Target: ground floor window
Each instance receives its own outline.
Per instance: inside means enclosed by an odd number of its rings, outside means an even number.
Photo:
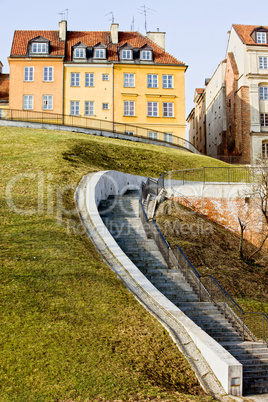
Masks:
[[[263,141],[262,144],[262,157],[264,158],[268,158],[268,141]]]
[[[157,132],[153,132],[149,131],[148,136],[150,139],[154,139],[157,140],[158,138],[158,133]]]
[[[164,141],[171,143],[173,143],[173,133],[164,133]]]
[[[71,101],[70,104],[70,114],[73,115],[80,115],[80,102],[78,101]]]
[[[33,108],[33,95],[24,95],[23,98],[23,109],[26,110],[32,110]]]
[[[135,102],[133,101],[124,101],[124,116],[134,116],[135,114]]]
[[[94,101],[85,101],[85,116],[94,116]]]
[[[43,110],[53,110],[53,95],[43,95]]]
[[[4,118],[3,117],[3,111],[4,110],[0,109],[0,119]]]
[[[125,131],[124,133],[125,135],[134,136],[134,132],[132,131]]]

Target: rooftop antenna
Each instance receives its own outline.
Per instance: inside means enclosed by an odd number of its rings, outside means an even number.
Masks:
[[[135,19],[133,15],[133,17],[131,27],[131,31],[134,32],[135,28],[134,29]]]
[[[68,9],[66,9],[61,12],[57,14],[61,15],[61,20],[66,20],[67,22],[68,18]]]
[[[111,17],[112,18],[108,19],[112,21],[112,25],[113,24],[115,20],[114,19],[114,15],[113,11],[110,12],[105,15],[106,16],[111,15]]]
[[[145,21],[145,32],[147,32],[147,15],[150,14],[154,14],[152,13],[157,11],[155,10],[154,10],[144,5],[142,6],[138,9],[139,13],[144,15]]]

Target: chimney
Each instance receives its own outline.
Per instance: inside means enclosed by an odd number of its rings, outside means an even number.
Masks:
[[[67,21],[65,20],[61,20],[63,21],[59,22],[59,37],[60,41],[66,41],[67,33]]]
[[[151,40],[159,46],[165,50],[165,32],[159,32],[159,28],[157,31],[158,32],[147,32],[147,38]]]
[[[111,40],[113,44],[118,44],[118,30],[119,24],[115,23],[112,23],[111,26]]]
[[[2,74],[2,70],[3,66],[2,62],[0,60],[0,74]]]

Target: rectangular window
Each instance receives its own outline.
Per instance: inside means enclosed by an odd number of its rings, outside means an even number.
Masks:
[[[24,67],[24,81],[26,81],[30,82],[34,81],[34,67]]]
[[[52,82],[54,78],[53,75],[54,75],[53,72],[53,67],[44,67],[43,72],[43,81],[46,82]]]
[[[148,74],[147,77],[147,87],[150,88],[158,88],[158,75],[156,74]]]
[[[0,109],[0,119],[4,118],[3,117],[3,109]]]
[[[71,87],[75,87],[80,86],[80,73],[71,73]]]
[[[260,123],[261,127],[268,127],[268,113],[260,113]]]
[[[150,51],[146,51],[144,49],[141,53],[141,59],[144,60],[152,60],[152,51],[148,50]]]
[[[85,116],[94,116],[94,101],[85,101]]]
[[[132,131],[125,131],[124,133],[125,135],[134,136],[134,132]]]
[[[147,102],[147,116],[152,117],[158,117],[159,115],[159,113],[158,102]]]
[[[171,143],[173,143],[173,133],[164,133],[164,141]]]
[[[163,88],[173,88],[173,75],[163,75],[162,78],[162,84]]]
[[[109,110],[109,103],[102,103],[102,109],[105,110]]]
[[[53,95],[43,95],[43,110],[53,110]]]
[[[262,142],[262,157],[264,158],[268,158],[268,142]]]
[[[148,135],[149,138],[152,139],[157,140],[158,138],[158,133],[156,132],[149,132]]]
[[[124,101],[124,116],[134,116],[135,114],[135,102],[133,101]]]
[[[163,117],[174,117],[174,103],[170,102],[163,102]]]
[[[88,87],[93,87],[94,85],[94,73],[85,73],[85,86]]]
[[[80,115],[80,102],[78,101],[71,101],[70,104],[70,114],[75,116]]]
[[[109,81],[109,74],[103,74],[102,76],[102,80],[105,81]]]
[[[103,59],[105,58],[105,49],[95,49],[94,57],[96,58]]]
[[[135,74],[129,73],[124,73],[124,87],[135,87]]]
[[[130,50],[122,50],[121,53],[121,58],[124,59],[132,59],[132,51]]]
[[[266,57],[259,57],[259,69],[266,69],[268,68],[268,64],[267,62],[268,58]]]
[[[73,57],[75,58],[79,58],[81,59],[86,57],[86,49],[84,48],[75,48],[74,50]]]
[[[264,44],[266,43],[266,32],[257,32],[257,43]]]
[[[24,95],[23,98],[23,109],[26,110],[32,110],[33,108],[33,95]]]
[[[259,94],[260,100],[268,100],[268,87],[260,87],[259,90]]]
[[[46,43],[32,43],[31,49],[32,53],[47,53],[48,48],[48,44]]]

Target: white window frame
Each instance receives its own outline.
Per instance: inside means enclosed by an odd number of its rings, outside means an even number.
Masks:
[[[159,117],[159,102],[155,102],[149,101],[147,103],[147,116],[150,117]]]
[[[125,135],[134,136],[134,131],[124,131],[124,133]]]
[[[23,95],[23,110],[33,110],[34,102],[34,96],[32,95]]]
[[[148,138],[155,140],[158,140],[158,132],[155,132],[149,131],[148,136]]]
[[[173,143],[173,137],[174,139],[173,134],[174,133],[164,133],[164,141],[169,143]]]
[[[135,87],[135,74],[133,73],[124,73],[124,87]]]
[[[152,51],[150,50],[142,50],[141,53],[141,60],[152,60]]]
[[[24,69],[24,82],[33,82],[34,80],[34,67],[32,66],[25,66]]]
[[[104,59],[106,58],[105,55],[105,49],[101,48],[102,49],[97,48],[95,49],[94,50],[94,58],[100,59]]]
[[[70,101],[70,115],[75,116],[80,116],[80,101]]]
[[[42,102],[43,106],[42,109],[45,110],[53,110],[53,95],[43,95],[43,104]]]
[[[268,113],[260,113],[260,123],[261,127],[268,127]]]
[[[94,87],[95,78],[95,74],[93,73],[85,73],[85,86],[88,87]]]
[[[102,74],[102,80],[105,81],[109,81],[109,74],[104,74],[106,73]]]
[[[264,87],[259,87],[259,99],[262,100],[268,100],[268,86],[262,86]]]
[[[174,84],[173,79],[174,81],[173,75],[164,74],[163,76],[162,74],[162,87],[166,89],[169,89],[174,88]]]
[[[147,74],[147,87],[150,88],[158,88],[158,74]]]
[[[0,109],[0,119],[4,118],[3,117],[3,109]]]
[[[45,66],[43,69],[43,81],[46,82],[53,82],[54,80],[54,67],[50,66]]]
[[[105,102],[103,102],[102,105],[102,110],[109,110],[109,103]]]
[[[264,70],[268,69],[268,57],[263,56],[259,56],[259,69],[266,69]]]
[[[257,42],[257,43],[262,44],[266,44],[267,42],[267,33],[265,32],[257,32],[256,36]]]
[[[44,42],[33,42],[31,45],[31,53],[41,54],[45,54],[48,53],[48,43]]]
[[[163,102],[163,117],[174,117],[174,103],[172,102]]]
[[[78,47],[74,49],[73,54],[73,58],[80,59],[85,59],[86,57],[86,49],[84,48]]]
[[[85,101],[85,116],[94,116],[94,110],[95,106],[94,101]]]
[[[124,101],[124,116],[133,116],[131,117],[135,116],[135,101]]]
[[[80,85],[80,73],[71,73],[71,87],[79,87]]]
[[[133,51],[130,49],[125,49],[121,50],[121,59],[125,60],[129,60],[133,59]]]
[[[262,158],[266,158],[264,159],[268,158],[268,141],[263,141],[262,144]]]

